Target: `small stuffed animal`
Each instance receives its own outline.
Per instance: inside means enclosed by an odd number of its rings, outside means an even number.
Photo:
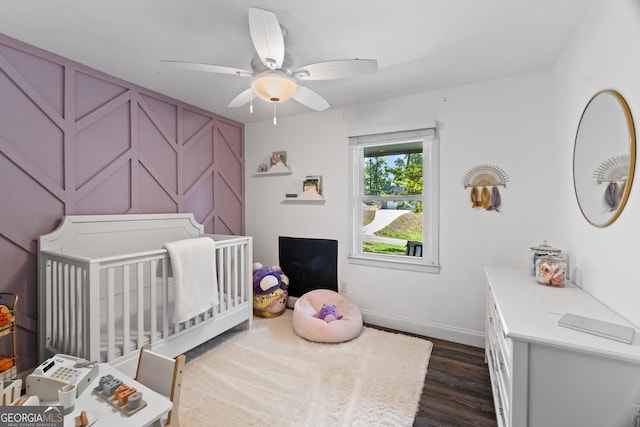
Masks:
[[[322,308],[318,314],[318,317],[328,323],[332,321],[339,320],[344,316],[338,314],[336,306],[332,304],[323,304]]]
[[[255,271],[253,275],[253,287],[254,293],[259,294],[267,294],[271,293],[280,287],[281,281],[280,274],[272,269],[268,267],[262,267]]]
[[[286,290],[289,286],[289,278],[282,271],[280,267],[276,265],[269,267],[264,267],[260,262],[255,262],[253,265],[253,285],[254,293],[259,294],[269,294],[278,289]]]

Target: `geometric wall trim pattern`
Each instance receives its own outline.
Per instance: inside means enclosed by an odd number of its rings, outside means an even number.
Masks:
[[[244,234],[244,128],[242,124],[180,102],[0,34],[0,230],[0,291],[17,293],[20,297],[17,317],[19,370],[25,370],[37,365],[37,237],[54,229],[64,215],[175,212],[192,212],[208,233]]]

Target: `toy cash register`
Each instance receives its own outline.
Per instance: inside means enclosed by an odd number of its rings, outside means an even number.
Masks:
[[[76,384],[77,395],[78,397],[98,375],[98,364],[94,362],[89,362],[83,359],[61,354],[58,354],[50,358],[34,369],[33,373],[28,375],[26,379],[26,394],[38,396],[41,402],[58,401],[58,390],[68,384]]]

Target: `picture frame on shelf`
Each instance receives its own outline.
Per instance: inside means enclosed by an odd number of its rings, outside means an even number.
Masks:
[[[271,174],[284,174],[291,173],[291,169],[286,165],[287,159],[287,155],[286,151],[274,151],[271,155],[267,160],[268,166],[269,168],[267,172]]]
[[[310,175],[306,176],[303,182],[303,194],[310,191],[315,192],[322,197],[322,176],[318,175]]]
[[[281,203],[288,204],[324,204],[325,200],[323,195],[319,194],[317,190],[319,187],[322,192],[322,184],[320,180],[321,177],[315,176],[311,177],[311,182],[307,183],[305,192],[305,182],[307,177],[301,176],[290,181],[288,188],[286,188],[284,197]]]
[[[285,151],[274,151],[272,154],[270,164],[271,167],[275,166],[279,163],[282,163],[283,167],[287,165],[287,152]]]

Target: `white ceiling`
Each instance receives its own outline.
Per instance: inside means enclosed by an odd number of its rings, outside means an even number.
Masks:
[[[273,108],[264,101],[254,101],[254,114],[249,114],[248,107],[229,109],[228,103],[251,84],[248,78],[191,71],[160,64],[161,59],[193,61],[249,69],[254,52],[248,29],[247,7],[254,6],[275,12],[288,33],[284,43],[296,66],[334,59],[378,59],[378,73],[355,78],[329,81],[308,81],[304,84],[324,97],[334,107],[387,98],[402,94],[547,69],[552,65],[593,0],[214,0],[0,0],[0,32],[123,79],[243,123],[269,119]],[[291,100],[278,106],[278,116],[303,113],[310,110]]]

